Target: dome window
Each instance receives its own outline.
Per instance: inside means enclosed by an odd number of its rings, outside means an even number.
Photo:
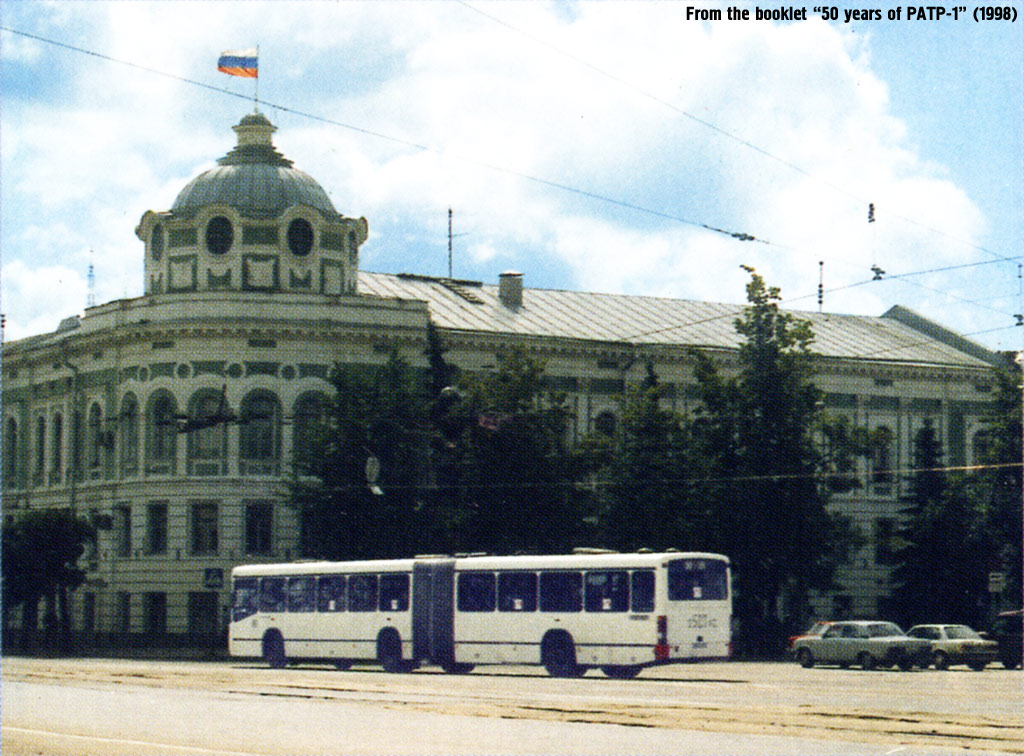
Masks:
[[[158,223],[154,225],[151,234],[150,245],[152,256],[154,260],[159,260],[164,249],[165,243],[165,239],[164,230],[161,224]]]
[[[231,222],[225,216],[216,216],[207,223],[205,239],[207,248],[211,253],[219,255],[229,251],[233,243],[233,230]]]
[[[288,246],[292,253],[297,256],[306,256],[311,250],[313,245],[314,235],[313,229],[310,223],[306,219],[297,218],[289,224],[287,232],[287,238]]]

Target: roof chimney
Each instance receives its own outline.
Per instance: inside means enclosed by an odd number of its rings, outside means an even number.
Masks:
[[[522,273],[515,271],[507,271],[499,275],[499,298],[502,304],[511,309],[517,309],[522,306],[523,296],[523,284]]]

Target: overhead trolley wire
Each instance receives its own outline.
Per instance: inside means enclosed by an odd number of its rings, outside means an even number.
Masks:
[[[862,204],[868,204],[869,200],[841,186],[812,173],[793,162],[774,154],[766,149],[684,109],[589,61],[548,42],[535,35],[481,9],[464,0],[456,0],[459,4],[499,25],[525,37],[559,55],[575,62],[622,86],[627,88],[718,134],[790,169]],[[1005,262],[1019,258],[1008,257],[971,242],[953,236],[948,233],[905,216],[895,214],[894,216],[911,224],[987,254]]]
[[[601,194],[485,161],[444,150],[406,138],[398,137],[265,100],[262,104],[279,111],[433,154],[444,155],[497,172],[508,174],[535,183],[624,208],[703,229],[742,241],[751,241],[782,249],[801,251],[790,246],[769,241],[744,232],[733,231]],[[463,6],[543,45],[681,114],[720,134],[785,165],[809,178],[823,181],[798,166],[681,109],[588,62],[534,37],[528,33],[461,0]],[[111,56],[92,50],[5,26],[0,26],[0,31],[4,31],[102,60],[248,101],[251,97],[229,89]],[[887,279],[896,280],[925,273],[940,272],[996,262],[1019,260],[1020,256],[1012,258],[996,255],[998,259],[902,274],[888,275]],[[727,315],[658,329],[631,336],[635,338],[703,323],[735,315]],[[829,293],[864,285],[876,279],[870,279],[825,291]],[[978,306],[984,306],[949,293],[939,292]],[[782,301],[791,302],[817,295],[812,294]],[[832,188],[856,198],[838,186]],[[996,254],[978,246],[983,251]]]
[[[437,155],[454,157],[460,161],[510,175],[539,184],[631,210],[696,227],[743,241],[750,241],[771,245],[770,241],[758,238],[746,232],[732,231],[670,213],[665,212],[527,173],[511,168],[399,137],[393,136],[262,99],[264,105],[282,112],[345,129]],[[248,100],[252,98],[228,89],[120,59],[90,50],[1,25],[0,30],[5,31],[107,61],[130,67],[216,92]]]

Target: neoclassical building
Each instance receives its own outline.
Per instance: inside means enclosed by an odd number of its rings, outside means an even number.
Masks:
[[[146,211],[136,229],[145,259],[143,296],[100,304],[62,322],[56,331],[8,343],[3,354],[2,450],[3,514],[7,521],[35,508],[68,507],[97,524],[98,539],[83,560],[88,580],[75,594],[74,628],[109,637],[208,639],[223,629],[231,567],[245,562],[295,559],[298,553],[296,515],[283,501],[290,459],[330,394],[329,371],[336,362],[376,366],[395,349],[411,364],[424,366],[428,324],[436,326],[451,362],[469,371],[493,368],[497,350],[515,342],[544,360],[549,384],[567,393],[574,411],[571,434],[614,433],[623,388],[644,377],[649,362],[670,390],[665,402],[683,411],[691,398],[693,346],[705,350],[724,371],[733,367],[739,339],[732,326],[740,306],[659,298],[527,288],[520,273],[504,273],[493,283],[405,274],[372,273],[359,270],[359,249],[367,237],[367,221],[339,214],[319,183],[274,149],[270,120],[255,112],[236,124],[237,144],[212,168],[185,185],[167,212]],[[970,462],[995,356],[982,347],[900,306],[879,317],[800,313],[814,325],[820,384],[830,409],[868,428],[888,427],[893,442],[862,466],[863,487],[835,498],[832,505],[854,517],[868,544],[843,573],[844,591],[818,599],[823,614],[874,615],[890,589],[890,545],[904,479],[891,471],[910,466],[913,434],[926,422],[938,429],[950,464]]]

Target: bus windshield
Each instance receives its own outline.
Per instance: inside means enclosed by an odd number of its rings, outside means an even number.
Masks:
[[[669,599],[674,601],[685,600],[723,600],[728,598],[728,588],[727,565],[724,561],[704,558],[687,558],[670,561],[668,568],[668,587]]]

